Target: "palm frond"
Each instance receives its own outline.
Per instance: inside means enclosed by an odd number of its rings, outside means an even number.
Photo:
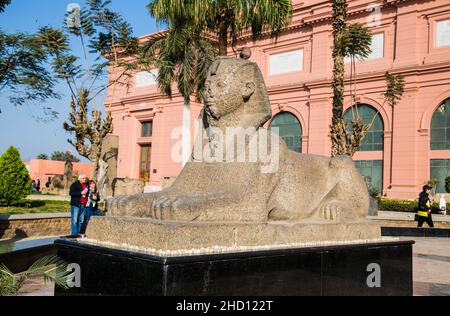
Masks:
[[[13,273],[4,265],[2,265],[4,264],[0,265],[0,296],[13,296],[17,295],[17,294],[25,280],[23,277],[18,277]]]
[[[344,34],[341,40],[342,40],[344,55],[347,56],[360,59],[364,59],[368,57],[372,52],[371,43],[372,45],[372,36],[369,29],[361,24],[356,23],[348,26],[344,32]]]
[[[159,70],[157,79],[159,90],[166,95],[172,97],[172,85],[176,81],[178,90],[186,100],[193,94],[199,94],[199,90],[203,87],[203,83],[206,77],[207,70],[215,57],[216,53],[211,43],[203,38],[201,30],[195,31],[189,26],[185,24],[179,24],[175,27],[172,27],[168,30],[163,38],[152,39],[143,45],[139,58],[142,67],[150,70],[156,66]],[[152,63],[145,62],[146,60],[151,62]]]
[[[405,84],[405,80],[403,76],[401,75],[395,75],[387,73],[386,75],[387,89],[385,95],[386,100],[389,105],[393,107],[402,99],[404,92]]]
[[[67,271],[68,264],[64,261],[55,256],[48,256],[42,258],[38,260],[26,271],[20,274],[26,278],[29,278],[35,276],[42,276],[45,282],[54,282],[58,286],[63,288],[67,288],[67,279],[71,277],[71,272]]]

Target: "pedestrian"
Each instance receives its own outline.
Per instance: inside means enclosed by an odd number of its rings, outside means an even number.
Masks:
[[[442,215],[446,215],[447,211],[447,202],[444,196],[445,195],[441,195],[440,201],[440,205],[439,207]]]
[[[89,196],[89,180],[85,175],[83,183],[82,181],[82,186],[81,207],[81,208],[83,216],[83,220],[81,224],[81,227],[79,231],[79,238],[85,238],[86,224],[87,207]]]
[[[37,192],[40,192],[41,190],[41,182],[39,178],[36,182],[36,188]]]
[[[37,190],[36,181],[34,180],[32,180],[32,191],[33,193],[37,192]]]
[[[419,196],[418,217],[417,216],[418,223],[418,227],[420,228],[424,226],[422,225],[426,222],[430,228],[434,228],[434,223],[433,223],[431,211],[432,211],[432,202],[430,196],[432,189],[433,188],[429,185],[425,185],[422,192],[421,192]]]
[[[87,227],[92,216],[101,216],[101,214],[99,210],[99,206],[100,196],[98,192],[97,186],[95,181],[92,179],[89,183],[89,189],[88,198],[87,202],[86,207],[85,226],[84,224],[85,229],[84,232],[86,231]]]
[[[86,184],[87,178],[85,175],[81,174],[78,178],[78,181],[74,182],[70,187],[71,205],[71,237],[76,238],[81,237],[81,231],[85,216],[85,206],[87,202],[87,197],[88,189]]]

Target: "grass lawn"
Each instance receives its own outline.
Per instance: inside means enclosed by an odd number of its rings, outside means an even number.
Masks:
[[[40,200],[25,200],[12,206],[8,207],[4,206],[0,206],[0,215],[9,215],[32,214],[57,213],[61,213],[70,212],[70,201]]]

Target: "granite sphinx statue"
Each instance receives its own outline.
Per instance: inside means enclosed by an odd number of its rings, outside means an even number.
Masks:
[[[275,131],[269,131],[262,126],[273,116],[263,77],[257,65],[247,60],[219,56],[210,69],[204,87],[204,108],[201,115],[201,130],[198,134],[191,159],[171,187],[160,192],[113,198],[107,202],[109,216],[152,218],[156,220],[207,222],[265,222],[286,221],[290,222],[313,221],[361,221],[368,215],[369,197],[365,183],[349,157],[332,158],[301,154],[291,151]]]

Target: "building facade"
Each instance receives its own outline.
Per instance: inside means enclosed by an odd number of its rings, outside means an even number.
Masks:
[[[60,176],[64,175],[65,167],[65,162],[58,161],[44,160],[31,160],[24,163],[26,167],[29,172],[31,179],[36,181],[40,180],[41,184],[41,188],[44,188],[46,183],[51,181],[54,176]],[[91,178],[92,172],[92,168],[90,163],[73,163],[73,172],[74,176],[84,174]]]
[[[350,0],[348,23],[357,22],[369,26],[373,36],[372,53],[369,57],[356,63],[358,108],[351,102],[348,89],[345,107],[345,118],[350,121],[356,110],[365,122],[375,120],[361,148],[354,158],[356,165],[364,176],[388,198],[414,199],[425,183],[434,178],[439,179],[438,192],[444,192],[444,179],[450,172],[450,0]],[[332,49],[331,1],[317,0],[295,1],[292,25],[275,40],[268,37],[254,43],[249,36],[243,36],[238,47],[249,47],[252,51],[251,60],[259,65],[265,78],[274,116],[267,126],[277,126],[290,148],[304,154],[331,155],[331,142],[328,135],[332,116],[332,92],[331,87],[333,66]],[[112,112],[115,130],[114,134],[119,136],[118,177],[144,178],[150,190],[158,190],[169,179],[178,176],[183,163],[173,158],[181,146],[181,127],[186,125],[193,131],[202,106],[194,101],[187,110],[182,99],[178,94],[171,99],[161,97],[155,81],[156,70],[136,73],[131,87],[110,89],[106,105]],[[385,104],[386,72],[404,75],[406,83],[404,97],[394,109]],[[351,65],[347,62],[347,75]]]

